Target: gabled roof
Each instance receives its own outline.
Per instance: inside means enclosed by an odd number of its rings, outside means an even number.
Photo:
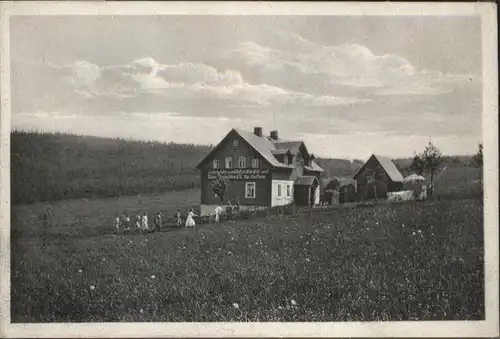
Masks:
[[[309,171],[320,172],[324,172],[324,170],[313,160],[312,159],[309,166],[304,166],[305,169]]]
[[[280,162],[276,159],[272,153],[273,150],[276,150],[275,144],[266,138],[259,137],[252,133],[236,129],[232,129],[198,164],[197,167],[198,168],[209,158],[213,155],[227,139],[232,132],[236,133],[240,136],[257,152],[271,165],[275,167],[282,168],[291,169],[294,167],[291,165],[287,165]]]
[[[251,132],[249,132],[237,129],[232,129],[199,163],[196,168],[198,168],[225,142],[231,133],[236,133],[243,139],[271,165],[277,168],[290,169],[294,168],[293,164],[285,164],[280,162],[274,155],[293,154],[300,152],[302,146],[307,153],[306,145],[301,141],[288,141],[280,139],[276,140],[266,137],[260,137]],[[318,172],[323,172],[323,169],[318,164],[313,161],[312,160],[310,166],[305,166],[306,170]]]
[[[373,156],[379,163],[390,178],[392,181],[397,182],[403,182],[404,178],[390,158],[383,156],[373,154],[370,158],[370,160]],[[365,163],[356,173],[353,177],[354,178],[355,177],[365,168],[366,162]]]
[[[295,180],[294,185],[305,186],[310,186],[316,181],[319,185],[319,180],[314,176],[303,176],[299,177]]]
[[[303,143],[302,141],[291,141],[279,140],[274,142],[276,148],[279,149],[288,149],[294,154],[300,151],[300,148]]]
[[[275,167],[286,168],[293,168],[293,166],[284,164],[280,162],[276,159],[272,153],[272,151],[276,150],[275,144],[266,138],[260,137],[251,132],[244,131],[237,129],[234,130],[262,156],[272,165]]]

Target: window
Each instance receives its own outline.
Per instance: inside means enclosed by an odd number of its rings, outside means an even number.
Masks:
[[[259,168],[259,160],[258,158],[254,158],[253,160],[252,158],[252,168]]]
[[[236,139],[234,140],[233,141],[233,146],[236,147],[238,146],[238,140]]]
[[[286,165],[288,165],[288,155],[285,155],[283,159],[283,163]]]
[[[248,182],[246,183],[245,184],[245,198],[255,198],[256,194],[255,190],[256,186],[255,187],[255,182]]]
[[[282,196],[281,188],[281,184],[278,184],[277,189],[277,196],[280,197]]]
[[[285,186],[287,187],[287,197],[291,197],[291,186],[289,185]]]
[[[246,158],[244,157],[239,157],[238,160],[238,167],[241,168],[246,168]]]
[[[218,160],[213,160],[213,168],[216,169],[220,168],[220,161]]]
[[[230,169],[232,168],[232,157],[226,157],[225,160],[225,168]]]

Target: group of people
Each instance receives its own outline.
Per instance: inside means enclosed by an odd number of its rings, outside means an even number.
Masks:
[[[139,214],[141,213],[136,214],[133,225],[131,217],[129,213],[116,216],[113,220],[113,226],[114,230],[118,233],[122,230],[126,232],[132,230],[134,225],[136,230],[141,231],[158,231],[162,229],[163,225],[163,217],[161,212],[158,212],[155,217],[153,222],[152,227],[149,226],[147,213]],[[197,215],[194,213],[192,207],[188,213],[184,224],[186,228],[190,228],[195,227],[195,223],[194,219]],[[176,225],[179,227],[183,226],[182,214],[180,209],[178,209],[173,217],[176,219]],[[220,218],[216,217],[217,221]],[[222,211],[222,208],[219,209]]]
[[[115,217],[113,221],[113,227],[117,233],[122,229],[125,231],[131,231],[134,225],[136,230],[143,231],[147,231],[151,229],[148,222],[148,217],[147,213],[140,214],[140,213],[136,214],[134,219],[134,223],[132,223],[132,219],[129,213],[119,216]],[[161,212],[158,212],[155,217],[152,229],[155,230],[160,230],[163,224],[162,220],[162,216]]]

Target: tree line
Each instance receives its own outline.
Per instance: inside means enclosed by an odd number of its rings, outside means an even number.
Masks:
[[[195,168],[199,160],[205,156],[211,147],[198,145],[124,140],[113,138],[103,138],[53,133],[45,133],[15,131],[11,132],[11,201],[15,204],[76,198],[108,197],[194,188],[200,187],[200,180]]]

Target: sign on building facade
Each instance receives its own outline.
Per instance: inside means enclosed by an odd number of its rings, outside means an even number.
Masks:
[[[223,176],[230,180],[265,180],[269,178],[270,173],[270,169],[217,169],[208,171],[208,179],[213,181],[216,177],[217,173],[219,173]]]

